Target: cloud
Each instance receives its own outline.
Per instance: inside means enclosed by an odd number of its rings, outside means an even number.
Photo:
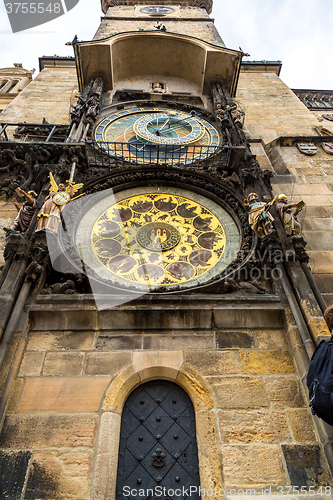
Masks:
[[[243,50],[251,54],[250,60],[281,60],[283,64],[281,77],[286,84],[292,88],[333,89],[333,67],[328,55],[332,45],[332,35],[333,17],[332,0],[302,0],[301,5],[299,0],[236,0],[228,3],[224,0],[214,0],[213,15],[215,23],[227,47],[237,49],[240,45]],[[2,48],[0,59],[0,67],[12,66],[14,62],[21,62],[26,69],[38,68],[38,57],[45,55],[55,55],[67,56],[73,54],[72,48],[64,46],[66,42],[72,40],[77,33],[79,40],[90,40],[94,35],[100,22],[101,13],[99,0],[80,0],[78,5],[65,15],[37,28],[13,34],[10,27],[4,4],[0,1],[0,40]]]
[[[235,0],[231,3],[215,1],[213,12],[215,23],[226,45],[231,48],[237,48],[241,46],[243,50],[251,54],[250,60],[281,60],[283,64],[282,68],[281,77],[286,84],[292,88],[300,88],[333,89],[333,68],[328,60],[327,55],[332,43],[333,8],[330,0],[303,0],[300,6],[299,0],[250,0]]]

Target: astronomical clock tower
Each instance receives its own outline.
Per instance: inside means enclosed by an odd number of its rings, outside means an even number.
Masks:
[[[102,0],[103,19],[92,41],[72,40],[74,58],[40,58],[41,73],[2,115],[3,157],[12,165],[6,182],[2,181],[2,192],[11,197],[15,190],[25,204],[13,225],[7,228],[0,294],[4,313],[1,320],[1,424],[0,447],[2,490],[1,498],[102,500],[149,499],[181,500],[208,496],[225,500],[250,494],[283,495],[302,491],[320,498],[331,498],[332,432],[323,421],[311,415],[305,379],[310,357],[319,341],[329,335],[323,317],[323,299],[311,273],[300,225],[291,213],[288,225],[283,216],[284,196],[278,187],[286,177],[275,183],[272,159],[282,155],[283,144],[257,135],[266,125],[254,121],[255,87],[261,97],[272,81],[278,94],[297,110],[302,104],[278,83],[279,62],[243,63],[244,53],[226,47],[211,18],[212,0]],[[26,103],[47,88],[50,96],[32,110]],[[304,205],[300,195],[294,208],[300,213]]]

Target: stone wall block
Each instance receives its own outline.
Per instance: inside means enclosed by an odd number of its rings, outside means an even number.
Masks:
[[[32,378],[26,379],[18,410],[19,412],[38,411],[42,412],[47,411],[62,412],[71,411],[75,412],[94,411],[98,410],[103,394],[107,386],[110,381],[110,377],[77,377],[73,378],[67,377],[45,377],[41,378]]]
[[[239,329],[258,328],[275,328],[282,327],[282,318],[281,309],[277,308],[267,308],[251,306],[250,305],[239,308],[234,306],[214,307],[213,315],[214,315],[214,326],[219,329],[224,328],[232,329],[236,324]]]
[[[180,351],[146,351],[142,352],[133,352],[133,364],[139,375],[142,382],[155,378],[163,378],[169,380],[175,381],[178,375],[180,368],[183,363],[183,353]]]
[[[316,441],[316,435],[314,431],[313,424],[313,419],[309,410],[307,409],[289,409],[287,412],[288,417],[292,430],[293,436],[295,441],[302,442],[312,442]]]
[[[218,417],[221,437],[223,443],[255,443],[268,442],[291,441],[291,437],[286,417],[283,411],[253,410],[251,411],[218,411]]]
[[[306,406],[301,388],[297,379],[295,376],[280,376],[276,377],[265,377],[265,385],[269,401],[272,408],[294,408]]]
[[[85,373],[87,375],[105,375],[116,376],[120,371],[131,363],[131,354],[128,352],[104,352],[102,353],[89,353],[86,358]]]
[[[33,452],[33,460],[26,487],[25,499],[41,498],[88,500],[91,474],[92,451],[84,450],[62,451],[40,450]]]
[[[68,331],[56,332],[51,331],[47,332],[32,332],[29,334],[27,348],[28,351],[48,351],[71,350],[79,350],[84,351],[93,349],[95,335],[94,331]]]
[[[275,350],[286,351],[288,347],[283,330],[279,329],[272,329],[268,330],[264,329],[259,329],[255,331],[255,341],[257,349]]]
[[[84,357],[82,353],[56,352],[46,353],[42,373],[43,376],[70,376],[81,375],[83,368]]]
[[[44,359],[44,352],[26,352],[23,358],[20,369],[19,376],[40,376]]]
[[[157,334],[149,336],[147,334],[143,338],[143,349],[164,350],[175,350],[198,349],[211,349],[215,347],[215,341],[213,335],[199,335],[194,333],[187,335],[161,335]]]
[[[216,331],[215,336],[216,334],[216,345],[218,349],[243,348],[250,348],[254,346],[254,332],[239,331]]]
[[[286,476],[281,455],[280,450],[278,445],[255,445],[226,445],[222,447],[224,479],[227,487],[247,488],[260,488],[267,485],[272,486],[286,484]]]
[[[274,351],[269,352],[265,351],[247,350],[249,351],[240,351],[240,357],[244,375],[245,374],[287,374],[294,373],[295,370],[292,358],[288,352]]]
[[[131,335],[106,336],[98,336],[96,343],[96,351],[106,351],[125,350],[142,349],[142,335],[132,333]]]
[[[63,330],[74,330],[72,331],[93,330],[97,325],[97,320],[96,311],[87,309],[85,310],[83,304],[81,310],[58,310],[56,315],[54,311],[40,310],[30,312],[31,325],[31,329],[36,331]]]
[[[56,414],[39,414],[26,416],[21,414],[7,415],[0,439],[0,447],[7,448],[33,448],[56,447],[67,447],[93,446],[94,444],[98,420],[97,415],[85,414],[72,415]]]
[[[219,409],[246,409],[268,407],[268,401],[266,396],[264,384],[261,378],[246,376],[230,377],[221,378],[217,384],[212,386],[213,393],[216,405]]]
[[[200,351],[185,351],[184,353],[185,361],[204,376],[239,374],[241,373],[241,367],[239,355],[239,351],[234,350],[228,351],[205,351],[205,354]]]
[[[321,453],[319,445],[287,445],[282,445],[282,449],[286,463],[291,484],[300,486],[302,485],[311,486],[323,484],[328,486],[329,482],[329,476],[327,471],[327,467]]]

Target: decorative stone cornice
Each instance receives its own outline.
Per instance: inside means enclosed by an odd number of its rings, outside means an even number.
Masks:
[[[307,108],[311,110],[328,110],[333,109],[333,90],[304,90],[292,89],[292,90]]]

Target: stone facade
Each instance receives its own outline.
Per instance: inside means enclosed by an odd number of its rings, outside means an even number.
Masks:
[[[156,377],[175,381],[189,393],[196,411],[201,485],[202,489],[254,489],[271,488],[274,493],[300,470],[292,455],[305,456],[301,468],[305,485],[329,485],[329,468],[325,460],[307,403],[299,372],[292,358],[298,341],[282,327],[287,321],[288,312],[276,304],[268,309],[265,298],[252,304],[268,314],[262,328],[257,328],[254,314],[249,328],[222,328],[229,323],[226,313],[219,329],[213,325],[218,322],[218,314],[208,306],[201,310],[200,329],[187,328],[175,315],[173,331],[159,332],[159,322],[151,321],[149,328],[130,335],[124,333],[129,327],[128,309],[119,308],[117,312],[122,316],[122,332],[115,326],[111,330],[107,328],[112,311],[85,313],[84,328],[71,319],[71,311],[61,306],[62,314],[67,314],[71,330],[62,330],[46,312],[52,307],[52,300],[44,300],[45,312],[36,309],[31,313],[31,325],[25,341],[17,334],[13,341],[17,345],[26,341],[25,350],[12,393],[0,441],[3,456],[16,464],[25,456],[26,460],[20,465],[17,489],[23,492],[23,498],[45,497],[86,499],[91,498],[114,498],[114,487],[108,478],[116,478],[118,430],[123,405],[130,392],[139,384]]]

